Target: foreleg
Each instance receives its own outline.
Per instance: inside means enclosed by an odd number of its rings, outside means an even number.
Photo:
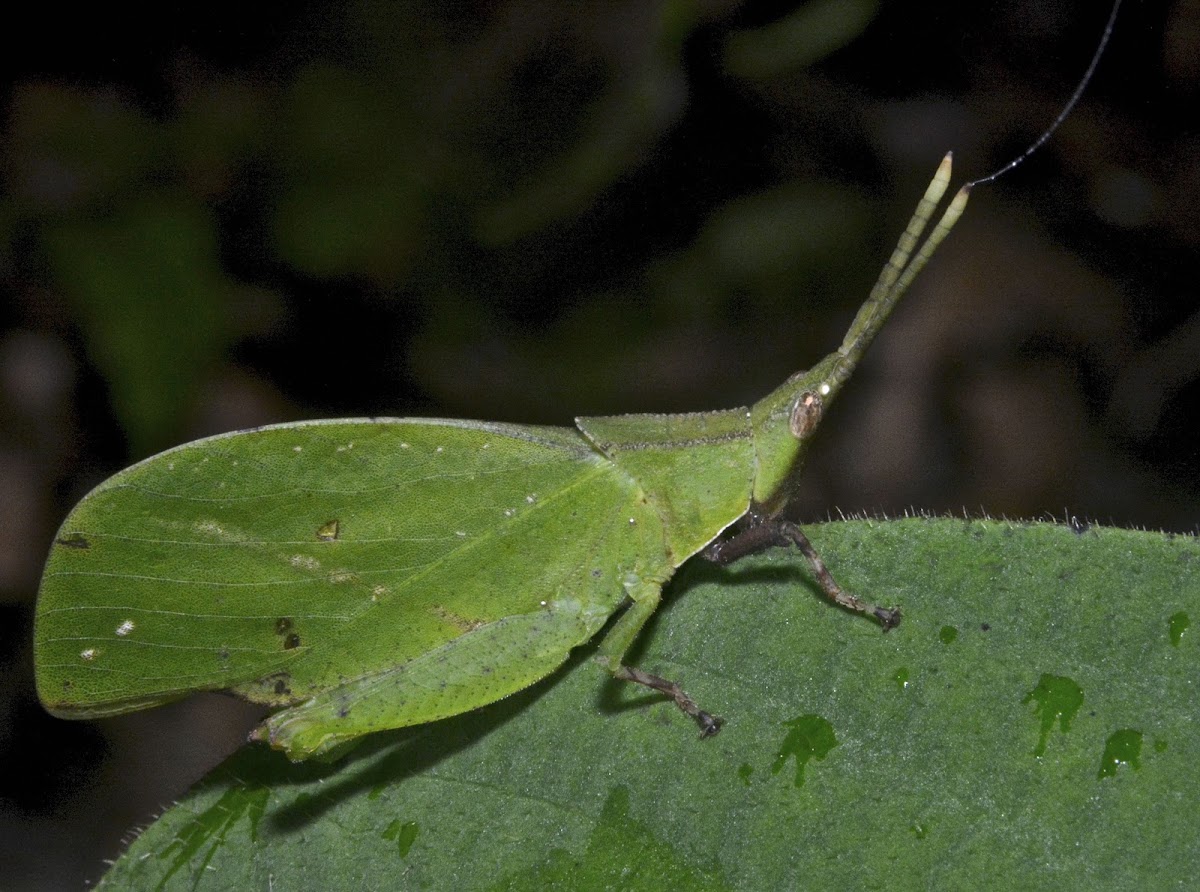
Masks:
[[[751,554],[773,547],[795,545],[806,558],[821,588],[828,599],[849,610],[874,617],[880,622],[885,632],[899,624],[902,615],[899,607],[881,608],[864,600],[840,587],[800,527],[792,522],[784,520],[764,520],[725,539],[710,544],[701,554],[705,559],[718,564],[725,565]]]

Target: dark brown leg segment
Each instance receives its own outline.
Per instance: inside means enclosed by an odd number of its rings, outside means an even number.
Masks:
[[[645,686],[671,697],[679,708],[696,721],[700,729],[701,739],[713,736],[720,730],[723,720],[700,709],[692,699],[674,682],[645,672],[634,667],[621,666],[613,673],[616,678]]]
[[[701,553],[704,558],[715,563],[724,565],[768,548],[795,545],[807,559],[818,582],[827,598],[840,606],[865,615],[874,616],[886,631],[898,625],[902,616],[899,608],[882,608],[865,601],[842,589],[837,583],[799,526],[789,521],[766,520],[735,534],[731,538],[713,543]]]

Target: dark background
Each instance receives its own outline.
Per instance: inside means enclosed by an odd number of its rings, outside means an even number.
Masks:
[[[218,694],[103,723],[64,723],[44,715],[33,696],[30,639],[39,568],[58,522],[89,488],[128,463],[190,438],[255,424],[323,416],[426,415],[569,424],[574,414],[715,408],[748,403],[836,346],[945,150],[955,149],[956,183],[986,174],[1019,153],[1054,117],[1088,62],[1109,10],[1096,0],[705,2],[359,3],[163,5],[149,12],[30,10],[36,20],[6,38],[0,233],[0,845],[0,888],[74,888],[98,875],[128,833],[239,744],[255,713]],[[1038,156],[996,184],[977,189],[965,218],[909,295],[820,432],[794,516],[807,522],[844,512],[928,511],[1084,520],[1195,533],[1200,461],[1194,418],[1200,406],[1200,316],[1195,284],[1198,253],[1200,0],[1126,0],[1109,52],[1079,108]]]

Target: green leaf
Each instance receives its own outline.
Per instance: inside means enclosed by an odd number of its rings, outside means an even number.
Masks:
[[[812,65],[854,40],[877,15],[879,3],[875,0],[809,0],[787,16],[771,24],[732,35],[726,48],[725,59],[729,72],[738,77],[763,80],[788,74]]]
[[[46,233],[50,259],[59,285],[70,298],[91,357],[109,385],[114,408],[135,454],[151,452],[168,439],[195,398],[205,371],[216,363],[231,339],[226,315],[236,288],[220,269],[215,220],[200,206],[180,196],[159,195],[121,209],[98,223],[60,225]]]
[[[246,747],[146,830],[104,880],[117,888],[529,889],[1008,888],[1164,888],[1191,884],[1200,859],[1196,671],[1199,644],[1186,619],[1200,610],[1199,545],[1195,538],[1055,525],[916,518],[889,522],[860,521],[812,527],[810,537],[845,587],[905,610],[904,622],[890,634],[823,603],[800,560],[782,549],[725,569],[694,561],[681,570],[632,663],[679,680],[700,703],[728,720],[720,736],[699,742],[693,724],[670,703],[612,681],[583,654],[546,682],[488,708],[435,724],[373,736],[339,765],[294,765],[263,747]]]

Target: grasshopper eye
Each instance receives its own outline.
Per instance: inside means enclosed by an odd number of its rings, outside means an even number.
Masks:
[[[799,396],[792,410],[790,418],[790,429],[793,436],[799,440],[803,440],[812,435],[821,420],[823,409],[823,401],[818,393],[811,391],[804,391]]]

